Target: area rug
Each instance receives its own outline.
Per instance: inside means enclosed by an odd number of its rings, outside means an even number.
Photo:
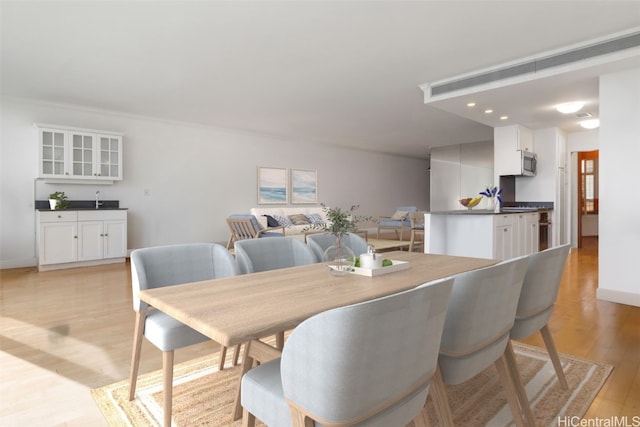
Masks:
[[[566,391],[560,387],[552,365],[545,350],[537,347],[514,343],[517,362],[535,415],[537,426],[557,426],[558,417],[582,417],[613,369],[611,365],[562,354],[560,355],[570,389]],[[218,355],[214,354],[177,365],[174,370],[173,409],[173,426],[241,426],[241,420],[233,422],[230,416],[240,367],[229,366],[222,371],[217,370]],[[128,381],[126,380],[92,390],[93,396],[110,426],[160,426],[162,422],[162,375],[160,370],[140,376],[138,383],[135,401],[128,402]],[[447,391],[456,426],[508,426],[513,424],[510,410],[504,397],[496,370],[492,367],[469,381],[459,386],[447,386]],[[437,419],[433,416],[431,426],[438,426]]]

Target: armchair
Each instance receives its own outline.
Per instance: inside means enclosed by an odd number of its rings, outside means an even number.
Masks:
[[[411,224],[408,213],[417,211],[417,207],[413,206],[401,206],[397,208],[392,216],[379,216],[378,221],[377,239],[380,239],[380,231],[383,229],[392,230],[396,233],[396,238],[402,241],[405,229],[410,230]]]
[[[226,248],[230,250],[235,241],[247,239],[266,237],[284,237],[285,233],[285,228],[283,226],[263,228],[254,215],[243,215],[235,214],[230,216],[226,220],[231,232]]]

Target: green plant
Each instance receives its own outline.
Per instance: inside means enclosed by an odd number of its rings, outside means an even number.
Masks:
[[[65,193],[60,191],[55,191],[57,192],[52,193],[49,195],[49,199],[55,200],[57,201],[56,206],[56,210],[61,209],[66,209],[68,206],[68,199]]]
[[[372,221],[372,217],[366,216],[355,215],[354,211],[358,209],[360,205],[353,205],[348,209],[342,209],[338,207],[333,208],[327,207],[324,203],[320,203],[327,218],[327,223],[319,223],[311,225],[308,229],[314,229],[332,233],[337,237],[342,237],[344,234],[358,231],[357,225],[359,222]]]

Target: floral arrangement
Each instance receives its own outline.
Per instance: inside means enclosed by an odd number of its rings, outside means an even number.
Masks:
[[[328,222],[313,224],[305,230],[312,229],[321,230],[332,233],[337,237],[342,237],[344,234],[358,231],[357,225],[359,222],[372,221],[372,217],[356,215],[353,212],[358,209],[360,205],[353,205],[348,209],[342,209],[338,207],[333,208],[327,207],[324,203],[320,203],[326,216]]]
[[[497,199],[500,204],[502,204],[501,195],[503,190],[495,186],[487,186],[485,190],[480,192],[479,194],[492,199],[494,198]]]

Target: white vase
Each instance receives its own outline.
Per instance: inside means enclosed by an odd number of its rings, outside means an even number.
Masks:
[[[51,210],[55,210],[57,205],[57,200],[55,199],[49,199],[50,208]]]

